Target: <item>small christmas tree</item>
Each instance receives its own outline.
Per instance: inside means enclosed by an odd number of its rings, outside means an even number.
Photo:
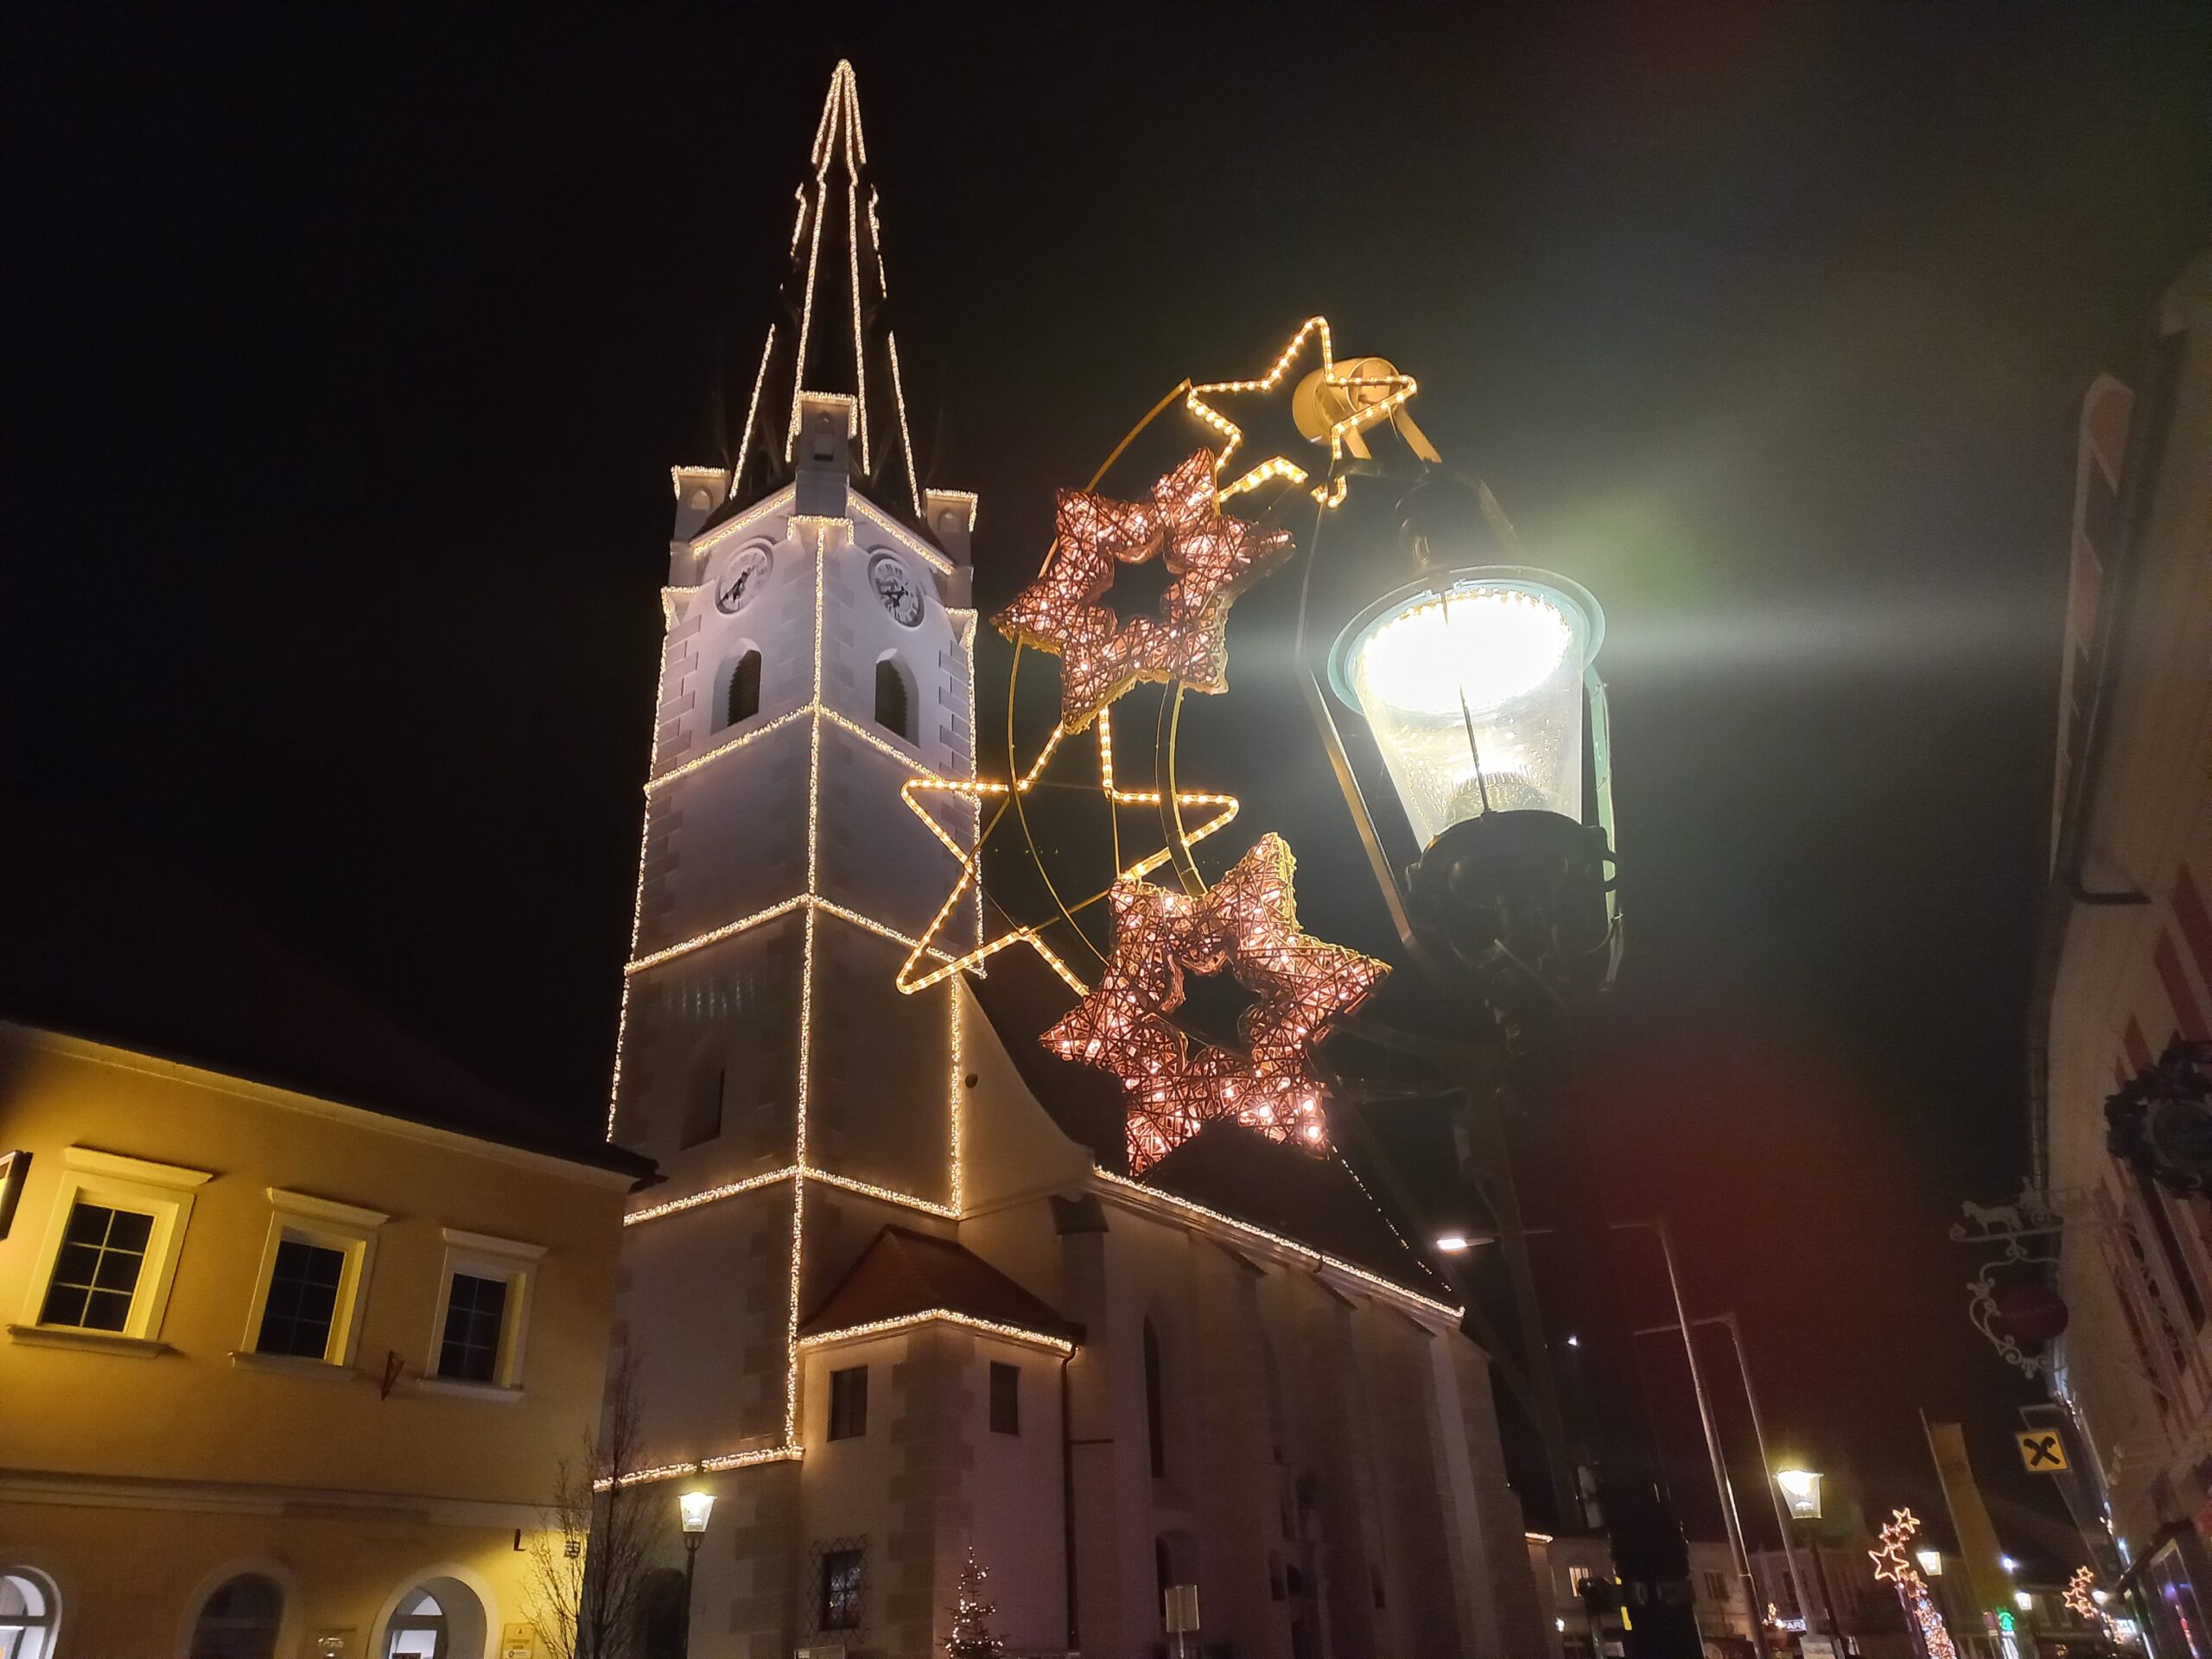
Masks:
[[[985,1598],[984,1588],[988,1574],[977,1560],[971,1548],[958,1577],[956,1604],[951,1609],[953,1627],[945,1645],[949,1659],[1000,1659],[1005,1649],[1005,1640],[988,1630],[988,1619],[996,1611],[995,1604]]]

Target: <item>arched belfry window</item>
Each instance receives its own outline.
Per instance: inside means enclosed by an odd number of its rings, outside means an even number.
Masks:
[[[1147,1317],[1142,1325],[1142,1351],[1150,1468],[1154,1478],[1163,1478],[1166,1474],[1166,1441],[1161,1354],[1157,1332],[1153,1321]]]
[[[762,659],[758,649],[747,649],[738,659],[729,674],[724,701],[722,725],[734,726],[757,715],[760,708]]]
[[[811,427],[810,449],[812,460],[817,463],[828,463],[835,458],[836,439],[830,416],[826,411],[815,416]]]
[[[909,691],[906,677],[895,657],[886,657],[876,664],[874,697],[874,718],[877,724],[903,738],[912,741]]]

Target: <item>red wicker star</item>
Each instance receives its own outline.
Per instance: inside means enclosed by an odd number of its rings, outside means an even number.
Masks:
[[[1319,1153],[1329,1146],[1312,1050],[1331,1023],[1357,1007],[1389,971],[1384,963],[1299,931],[1293,884],[1295,860],[1280,835],[1267,835],[1202,899],[1131,880],[1116,882],[1109,898],[1116,929],[1115,950],[1095,987],[1077,1007],[1042,1036],[1047,1049],[1110,1071],[1121,1080],[1128,1103],[1127,1138],[1130,1173],[1138,1174],[1209,1122],[1230,1117],[1271,1138]],[[1183,974],[1225,970],[1258,999],[1238,1020],[1245,1052],[1191,1043],[1167,1016],[1185,1001]]]
[[[1063,724],[1070,732],[1083,729],[1100,710],[1138,681],[1180,682],[1189,690],[1217,694],[1227,690],[1226,620],[1232,601],[1293,550],[1289,531],[1264,529],[1219,512],[1213,454],[1202,448],[1152,486],[1147,501],[1125,502],[1088,492],[1063,491],[1057,499],[1058,543],[1044,573],[995,619],[1007,637],[1062,657]],[[1162,556],[1173,577],[1156,613],[1123,621],[1104,601],[1118,563],[1138,563]]]

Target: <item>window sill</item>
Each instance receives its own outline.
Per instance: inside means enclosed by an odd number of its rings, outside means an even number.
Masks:
[[[512,1402],[520,1400],[525,1392],[521,1387],[435,1376],[417,1376],[412,1380],[411,1386],[415,1391],[489,1401]]]
[[[343,1364],[298,1356],[266,1354],[237,1350],[229,1356],[234,1368],[312,1377],[330,1381],[371,1381],[366,1374]]]
[[[10,1324],[5,1327],[10,1340],[28,1344],[48,1346],[140,1358],[153,1358],[175,1351],[170,1345],[161,1341],[91,1331]]]

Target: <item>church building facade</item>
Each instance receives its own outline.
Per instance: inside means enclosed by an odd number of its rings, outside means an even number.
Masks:
[[[975,804],[944,795],[937,836],[900,799],[910,778],[975,776],[972,495],[925,487],[915,470],[857,93],[846,65],[833,79],[800,192],[785,305],[762,346],[734,465],[679,467],[644,842],[608,1135],[664,1172],[626,1216],[616,1340],[638,1376],[644,1453],[624,1480],[717,1497],[696,1562],[691,1654],[924,1658],[943,1651],[962,1562],[981,1561],[1009,1653],[1134,1656],[1169,1650],[1196,1604],[1190,1650],[1287,1659],[1545,1652],[1518,1503],[1506,1484],[1485,1356],[1463,1335],[1446,1287],[1396,1236],[1343,1167],[1221,1125],[1128,1180],[1056,1116],[1033,1033],[999,1030],[982,988],[954,974],[907,995],[893,982],[961,874],[948,845],[973,846]]]

